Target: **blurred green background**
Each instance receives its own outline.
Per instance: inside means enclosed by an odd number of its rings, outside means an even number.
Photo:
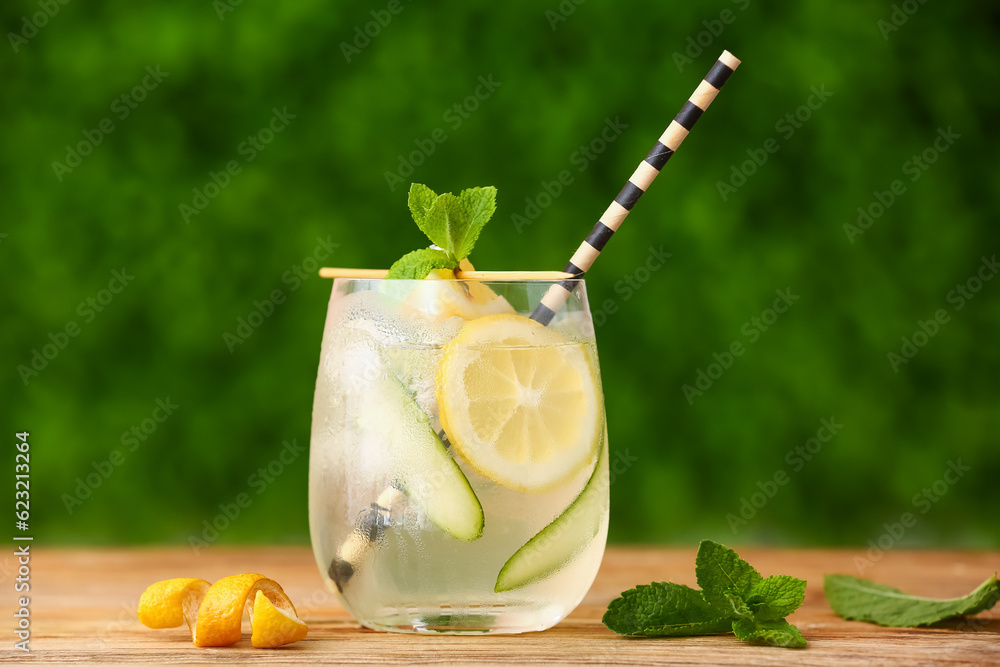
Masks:
[[[612,541],[679,543],[712,537],[733,544],[862,545],[884,537],[906,511],[917,519],[893,544],[997,548],[1000,283],[982,261],[1000,251],[996,68],[1000,19],[993,3],[759,3],[752,0],[682,3],[512,2],[198,3],[7,2],[3,9],[0,169],[4,204],[0,233],[4,438],[31,432],[32,532],[49,543],[188,543],[191,536],[214,539],[204,522],[226,525],[217,542],[307,542],[307,454],[312,396],[330,282],[315,276],[315,265],[382,267],[424,242],[405,209],[410,180],[444,192],[494,183],[500,207],[472,256],[479,269],[560,269],[724,47],[744,60],[741,67],[589,274],[614,455],[619,463],[612,491]],[[277,289],[282,301],[253,329],[238,328]],[[670,257],[658,272],[639,269],[660,246]],[[778,289],[797,297],[783,314],[769,313]],[[242,492],[253,499],[234,519],[218,521]],[[826,442],[814,441],[825,418],[843,426]],[[557,197],[542,196],[564,170],[572,180]],[[744,354],[729,360],[724,353],[737,341]]]

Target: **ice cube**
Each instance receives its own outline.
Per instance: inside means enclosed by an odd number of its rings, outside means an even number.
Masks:
[[[372,289],[343,296],[335,294],[331,301],[326,327],[327,332],[335,328],[349,328],[368,332],[378,345],[437,346],[445,344],[455,336],[461,325],[461,318],[438,318],[408,306],[390,295]]]

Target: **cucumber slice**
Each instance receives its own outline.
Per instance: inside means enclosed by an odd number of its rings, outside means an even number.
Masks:
[[[484,524],[484,516],[481,504],[464,474],[430,424],[430,417],[419,406],[401,383],[394,379],[384,378],[379,381],[374,391],[381,408],[375,416],[378,429],[382,432],[391,450],[395,468],[401,473],[396,482],[403,492],[421,508],[430,521],[450,535],[462,540],[471,541],[481,537]]]
[[[607,478],[604,472],[608,455],[607,437],[602,442],[597,463],[592,474],[583,490],[564,511],[509,558],[499,573],[494,590],[498,593],[522,587],[540,580],[559,570],[586,550],[600,530],[607,496]]]

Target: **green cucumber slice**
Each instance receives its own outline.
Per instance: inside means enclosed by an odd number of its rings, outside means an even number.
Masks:
[[[599,532],[604,516],[604,506],[607,501],[607,477],[605,471],[608,454],[607,437],[602,440],[597,463],[591,476],[581,492],[565,510],[510,557],[500,571],[494,589],[498,593],[519,588],[543,579],[561,568],[584,552]]]
[[[397,470],[401,471],[396,482],[403,492],[421,508],[430,521],[450,535],[465,541],[475,540],[483,534],[484,516],[481,504],[464,474],[430,424],[430,417],[419,406],[400,382],[390,378],[382,378],[375,389],[381,409],[374,417],[379,421],[378,428],[382,431],[391,449]]]

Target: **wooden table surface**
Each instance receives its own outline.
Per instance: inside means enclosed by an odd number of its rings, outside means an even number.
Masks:
[[[694,548],[609,548],[597,579],[582,605],[564,621],[546,632],[502,636],[423,636],[380,633],[361,628],[323,587],[310,549],[302,547],[215,548],[196,555],[188,548],[126,549],[31,549],[31,654],[14,650],[11,629],[3,629],[0,662],[56,662],[234,663],[363,664],[394,663],[429,664],[557,664],[922,665],[1000,665],[1000,606],[977,617],[974,624],[951,623],[934,628],[896,629],[840,620],[829,608],[822,593],[822,573],[858,573],[853,561],[862,551],[740,548],[740,553],[764,575],[783,573],[803,578],[808,582],[805,604],[790,619],[808,640],[808,648],[800,650],[747,646],[730,636],[659,639],[624,638],[609,632],[599,621],[606,606],[621,590],[654,580],[667,580],[694,585]],[[299,643],[271,651],[251,648],[248,633],[234,648],[193,648],[187,629],[149,630],[136,619],[136,605],[144,588],[155,581],[184,575],[214,580],[226,575],[249,571],[264,573],[281,583],[310,627],[309,636]],[[892,550],[884,554],[863,575],[917,594],[944,597],[966,594],[1000,567],[1000,553]],[[13,575],[9,556],[0,575],[4,581],[2,616],[12,629]]]

